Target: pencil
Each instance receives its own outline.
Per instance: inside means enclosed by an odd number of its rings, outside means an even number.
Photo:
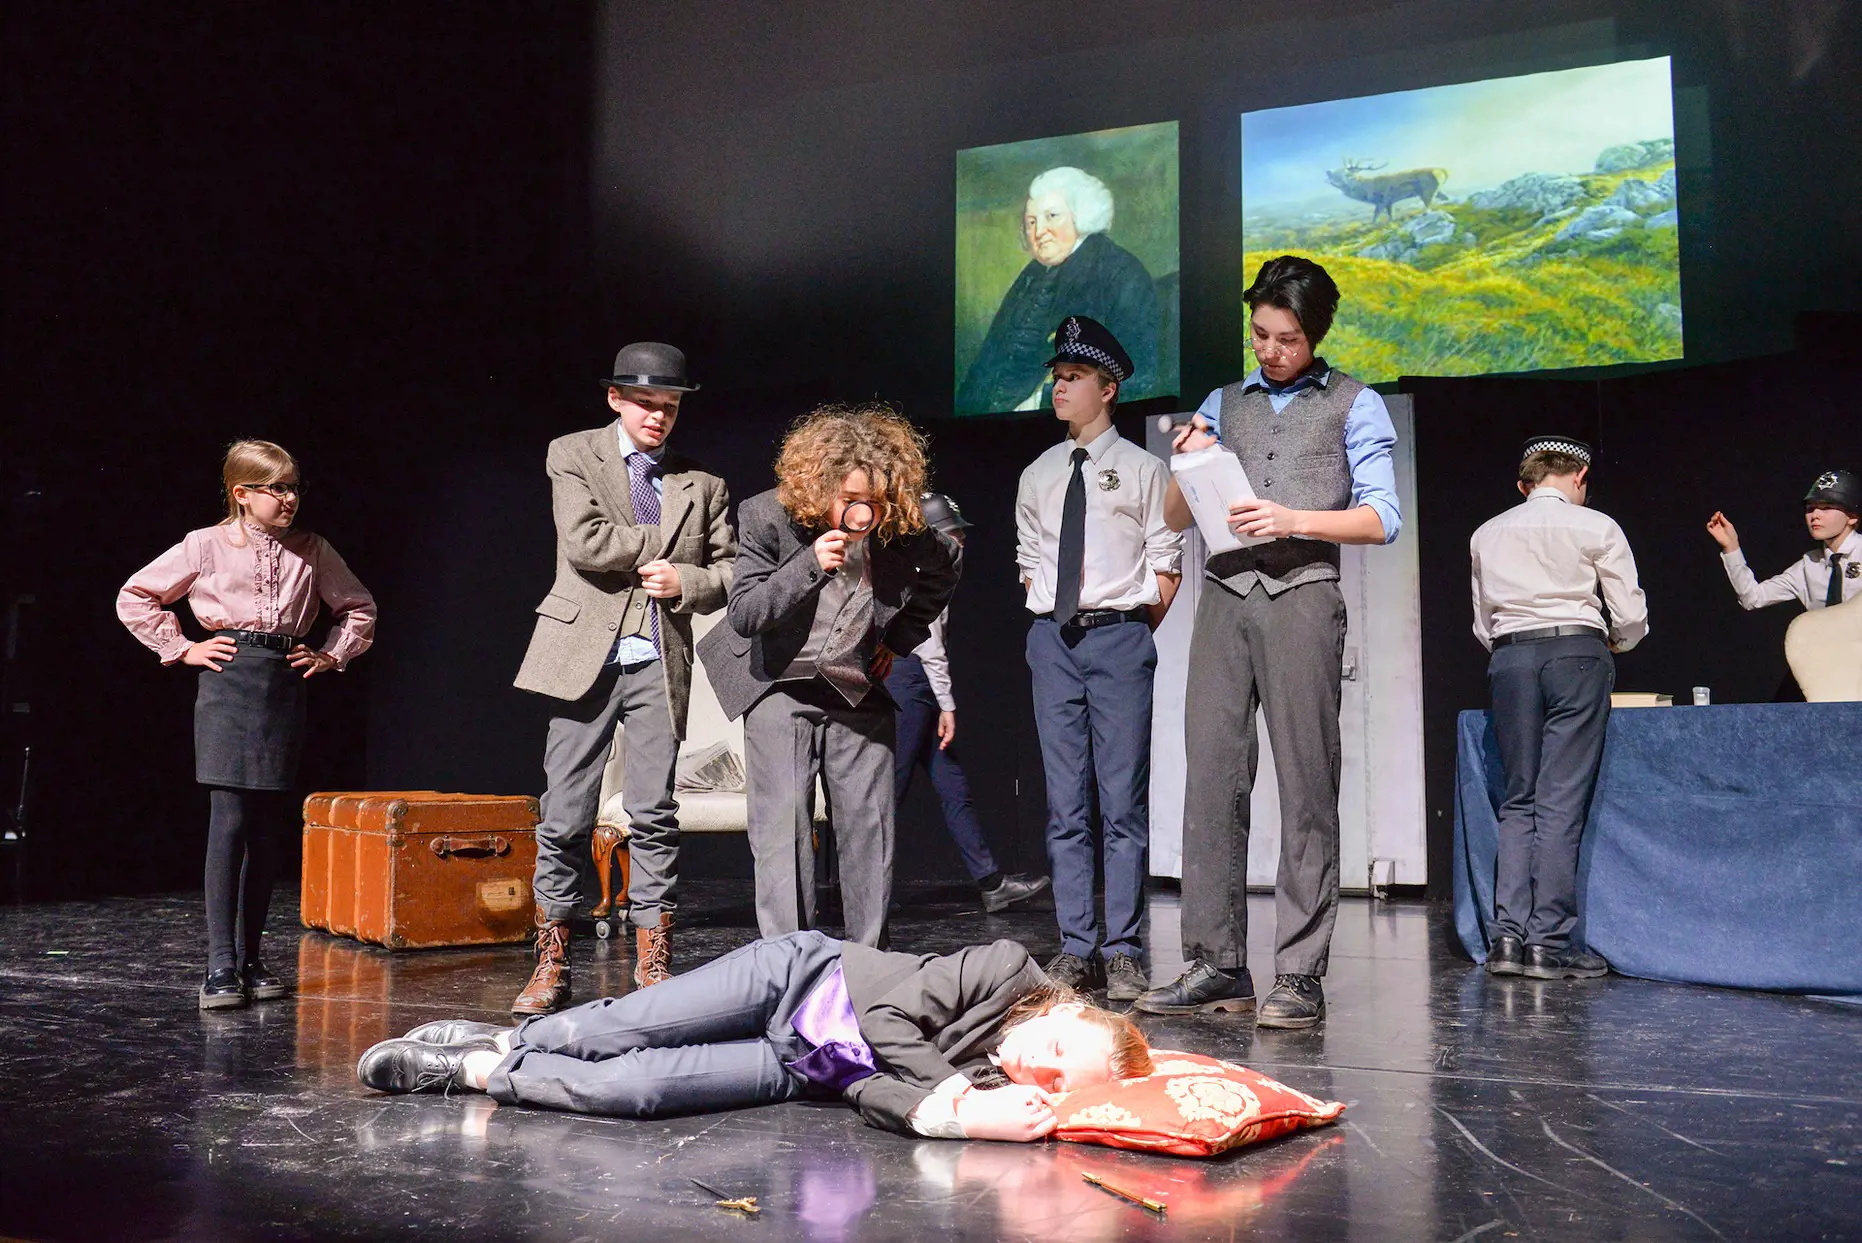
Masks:
[[[1093,1173],[1082,1173],[1083,1180],[1109,1193],[1138,1205],[1161,1216],[1166,1215],[1166,1205],[1161,1202],[1143,1197],[1109,1183]]]

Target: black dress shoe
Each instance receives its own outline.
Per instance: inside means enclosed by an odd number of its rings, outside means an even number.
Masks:
[[[1573,978],[1597,978],[1608,974],[1610,968],[1606,960],[1585,950],[1573,947],[1562,950],[1542,945],[1533,944],[1525,947],[1523,974],[1530,978],[1546,980]]]
[[[242,1008],[248,1005],[249,997],[239,971],[229,967],[209,972],[199,990],[198,1005],[201,1010]]]
[[[1496,976],[1523,974],[1524,949],[1520,938],[1509,934],[1500,934],[1490,948],[1486,963],[1486,973]]]
[[[1125,1002],[1134,1001],[1148,989],[1148,981],[1137,960],[1130,955],[1116,952],[1105,966],[1107,1002]]]
[[[1165,1015],[1224,1012],[1249,1013],[1255,1009],[1256,997],[1250,974],[1244,967],[1232,976],[1205,960],[1196,958],[1181,976],[1170,983],[1153,988],[1139,996],[1134,1003],[1135,1009],[1147,1013]]]
[[[497,1025],[460,1019],[429,1022],[407,1032],[403,1038],[427,1044],[450,1045],[470,1041],[491,1039],[513,1030],[511,1026]]]
[[[395,1094],[442,1091],[451,1088],[470,1090],[461,1075],[467,1053],[496,1047],[485,1041],[470,1041],[448,1045],[436,1045],[408,1039],[392,1039],[378,1043],[365,1052],[357,1066],[358,1079],[366,1086],[381,1092]]]
[[[245,987],[253,1000],[268,1000],[286,997],[292,990],[291,985],[259,960],[246,965],[242,971]]]
[[[981,891],[981,899],[986,912],[996,913],[1043,893],[1050,887],[1050,879],[1044,876],[1031,879],[1018,875],[1005,874],[995,886]]]
[[[1063,951],[1048,962],[1043,970],[1052,982],[1067,988],[1082,992],[1090,991],[1103,985],[1103,972],[1097,956],[1086,958]]]
[[[1288,1029],[1302,1029],[1314,1026],[1325,1018],[1325,1002],[1319,977],[1300,974],[1278,974],[1274,986],[1257,1011],[1257,1025],[1261,1027]]]

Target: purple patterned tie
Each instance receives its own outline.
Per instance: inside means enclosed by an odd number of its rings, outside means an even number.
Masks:
[[[661,504],[652,482],[660,470],[660,465],[645,453],[633,452],[627,458],[630,480],[630,492],[636,526],[655,528],[657,541],[657,529],[661,521]],[[661,651],[660,625],[657,602],[651,602],[649,608],[652,641],[657,654]]]

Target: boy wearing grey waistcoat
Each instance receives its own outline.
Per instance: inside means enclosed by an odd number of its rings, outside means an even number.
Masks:
[[[1142,1011],[1165,1014],[1255,1011],[1255,994],[1247,964],[1247,867],[1250,801],[1258,756],[1255,710],[1263,709],[1277,769],[1282,816],[1276,907],[1275,986],[1257,1010],[1260,1026],[1302,1029],[1323,1021],[1325,1006],[1320,980],[1326,971],[1339,887],[1340,694],[1346,613],[1339,580],[1339,544],[1389,544],[1401,529],[1391,453],[1395,432],[1380,396],[1313,353],[1332,323],[1340,294],[1324,268],[1303,258],[1283,255],[1264,264],[1244,296],[1251,309],[1251,345],[1261,365],[1242,380],[1213,392],[1175,442],[1179,453],[1221,442],[1238,456],[1257,496],[1230,506],[1229,524],[1237,534],[1268,541],[1210,556],[1194,624],[1185,712],[1188,774],[1185,794],[1181,931],[1187,969],[1179,979],[1148,991],[1135,1004]],[[1166,499],[1167,522],[1182,531],[1194,520],[1174,480]]]

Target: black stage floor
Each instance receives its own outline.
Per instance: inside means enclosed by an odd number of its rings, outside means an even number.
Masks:
[[[0,1234],[35,1240],[198,1239],[773,1240],[1110,1239],[1833,1239],[1862,1237],[1862,1009],[1804,999],[1615,979],[1559,985],[1489,978],[1448,951],[1440,915],[1420,905],[1343,904],[1328,983],[1331,1019],[1315,1032],[1275,1033],[1221,1019],[1146,1021],[1157,1043],[1237,1058],[1310,1093],[1350,1103],[1342,1124],[1203,1162],[1078,1147],[913,1141],[867,1128],[839,1105],[793,1105],[654,1124],[501,1109],[479,1096],[379,1098],[358,1087],[351,1068],[369,1043],[437,1016],[498,1017],[527,973],[522,948],[393,955],[295,929],[295,904],[280,894],[273,965],[296,966],[303,995],[244,1011],[198,1014],[193,998],[202,924],[196,895],[0,909]],[[933,894],[910,895],[894,932],[900,946],[936,950],[1012,935],[1043,956],[1057,945],[1050,912],[989,917]],[[746,892],[694,886],[674,962],[682,970],[752,937]],[[627,988],[630,948],[585,938],[574,947],[579,998]],[[1169,1203],[1163,1221],[1082,1183],[1086,1169]],[[1150,914],[1162,972],[1175,969],[1176,900],[1158,894]],[[752,1222],[715,1208],[689,1178],[758,1197],[767,1210]],[[1255,928],[1271,928],[1271,900],[1254,899]],[[1272,968],[1256,954],[1257,983]]]

